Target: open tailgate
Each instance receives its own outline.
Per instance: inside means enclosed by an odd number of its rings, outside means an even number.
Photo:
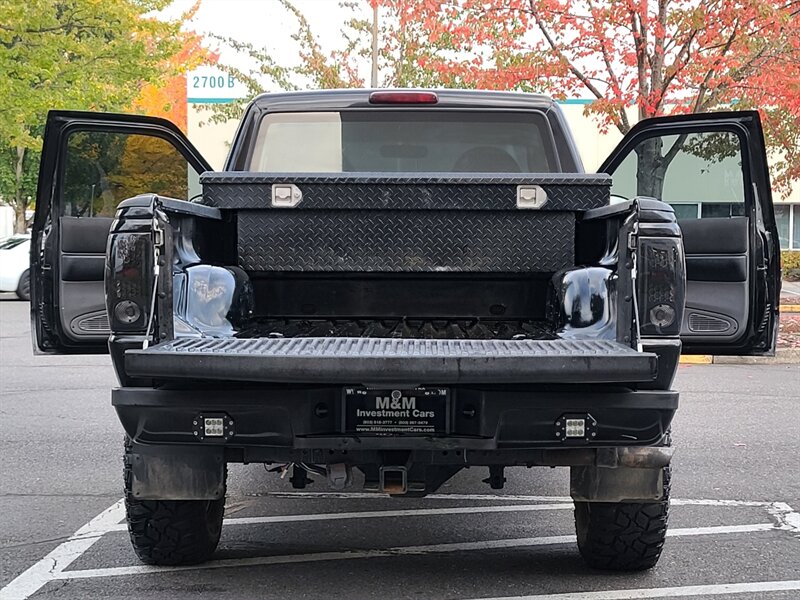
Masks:
[[[330,338],[256,339],[184,339],[167,342],[142,350],[127,350],[125,359],[126,371],[131,376],[176,379],[198,379],[298,383],[400,384],[515,383],[627,383],[653,381],[657,372],[657,355],[638,351],[618,342],[594,340],[454,340],[355,338]]]

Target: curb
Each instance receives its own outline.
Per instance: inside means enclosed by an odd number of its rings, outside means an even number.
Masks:
[[[727,364],[731,365],[742,364],[748,365],[769,364],[800,364],[800,349],[777,349],[775,356],[723,356],[701,355],[682,355],[680,359],[680,364]]]
[[[779,307],[781,313],[783,314],[800,313],[800,304],[780,304]]]
[[[713,364],[713,356],[709,355],[680,355],[680,364]]]

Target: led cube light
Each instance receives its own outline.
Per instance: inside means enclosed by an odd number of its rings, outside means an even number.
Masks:
[[[204,428],[205,436],[214,437],[221,437],[224,435],[224,431],[223,418],[210,418],[206,417],[208,418],[204,418]]]
[[[565,434],[567,438],[583,438],[586,434],[586,426],[585,419],[571,419],[567,418],[565,425],[566,430]]]
[[[554,437],[558,440],[573,445],[588,444],[598,439],[598,424],[595,418],[589,413],[567,413],[560,416],[555,422]]]

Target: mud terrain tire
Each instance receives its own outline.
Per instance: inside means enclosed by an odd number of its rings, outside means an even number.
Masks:
[[[589,567],[606,570],[633,571],[653,568],[660,558],[667,532],[669,501],[669,466],[664,471],[664,497],[659,502],[647,503],[603,503],[575,502],[575,523],[579,552]]]
[[[211,558],[219,542],[223,520],[225,499],[209,500],[138,500],[132,494],[132,476],[130,462],[130,442],[126,438],[124,462],[125,503],[128,528],[133,549],[142,562],[153,565],[188,565],[201,563]]]

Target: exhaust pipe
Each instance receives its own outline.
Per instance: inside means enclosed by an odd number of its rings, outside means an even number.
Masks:
[[[408,489],[408,479],[407,468],[404,466],[381,466],[379,470],[379,488],[381,492],[392,495],[401,495],[406,493]]]

